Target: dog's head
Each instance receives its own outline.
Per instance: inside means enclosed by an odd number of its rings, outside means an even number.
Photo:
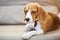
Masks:
[[[35,21],[36,19],[40,20],[44,20],[44,18],[46,14],[45,10],[41,7],[43,6],[41,6],[37,3],[30,3],[26,5],[24,9],[25,17],[25,22],[26,22],[30,23]]]

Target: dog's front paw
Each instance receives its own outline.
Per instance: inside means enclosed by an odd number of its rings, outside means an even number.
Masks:
[[[35,35],[36,32],[35,31],[31,31],[31,32],[24,33],[22,36],[23,39],[28,39],[32,36]]]
[[[28,39],[29,37],[27,36],[30,36],[26,33],[25,33],[22,35],[22,39]]]

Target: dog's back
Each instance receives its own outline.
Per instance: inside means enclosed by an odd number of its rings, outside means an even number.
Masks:
[[[57,29],[59,24],[59,20],[58,16],[52,13],[48,13],[53,19],[53,23],[51,27],[51,30]]]

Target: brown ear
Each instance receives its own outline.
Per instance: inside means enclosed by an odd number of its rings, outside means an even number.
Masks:
[[[25,18],[26,14],[25,11],[26,7],[24,7],[24,20],[25,22]]]
[[[25,12],[26,6],[25,8],[24,6],[24,14]]]
[[[46,11],[40,6],[38,6],[38,13],[37,15],[40,21],[41,18],[41,20],[45,20],[46,15]]]

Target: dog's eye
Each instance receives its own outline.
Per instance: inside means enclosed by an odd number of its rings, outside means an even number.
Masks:
[[[31,13],[36,13],[36,11],[32,11]]]

